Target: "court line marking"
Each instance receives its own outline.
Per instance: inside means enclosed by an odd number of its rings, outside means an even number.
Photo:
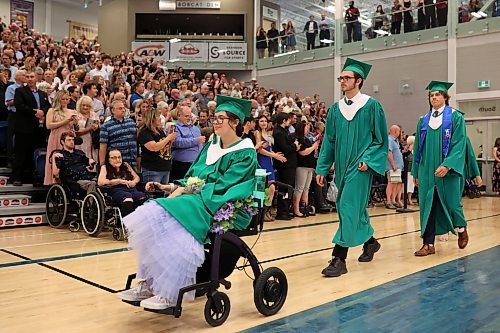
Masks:
[[[81,277],[60,269],[44,263],[41,262],[35,263],[40,266],[51,270],[84,283],[100,289],[111,293],[116,293],[117,291],[108,287],[104,286],[92,281],[85,279]],[[0,251],[4,252],[13,256],[17,257],[21,259],[33,261],[33,260],[28,257],[18,254],[14,252],[3,249],[0,249]]]
[[[95,238],[87,237],[89,238],[84,238],[72,240],[67,240],[50,242],[42,243],[29,244],[14,246],[10,246],[4,248],[6,249],[13,249],[18,248],[31,247],[43,245],[51,245],[58,244],[76,242],[89,241],[104,241],[104,239]],[[102,244],[104,244],[113,243],[110,241],[107,242]]]
[[[81,277],[44,263],[44,261],[50,260],[50,258],[38,259],[33,260],[27,257],[5,249],[0,249],[0,251],[25,260],[26,260],[19,265],[25,264],[26,262],[35,263],[42,267],[46,268],[66,276],[89,285],[111,293],[115,293],[119,291],[86,279]],[[332,247],[314,250],[288,256],[266,260],[258,263],[260,264],[271,262],[290,258],[323,251],[334,248]],[[109,250],[92,252],[81,255],[77,257],[84,257],[94,255],[114,253],[120,252],[118,248],[113,250]],[[387,239],[421,231],[419,229],[414,231],[406,232],[377,238],[380,239]],[[469,220],[469,222],[484,219],[500,216],[500,214],[493,214],[495,215],[481,217]],[[122,252],[129,251],[126,247]],[[10,266],[20,266],[16,263]],[[240,267],[245,269],[245,266]],[[0,268],[5,265],[4,263]],[[238,267],[234,268],[238,270]]]
[[[110,254],[124,252],[128,252],[128,248],[126,247],[124,248],[120,248],[100,251],[96,251],[76,254],[60,256],[44,258],[36,259],[26,259],[25,261],[5,263],[0,265],[0,269],[15,266],[22,266],[32,264],[37,264],[47,262],[66,260],[101,255],[106,254]],[[485,218],[500,216],[500,214],[496,214],[489,216],[481,217],[469,220],[469,221],[473,221]],[[399,214],[397,213],[390,213],[374,216],[374,218],[390,215]],[[325,224],[330,224],[339,223],[336,219],[335,221],[325,222],[319,222]],[[300,226],[289,226],[292,228],[297,228],[311,226],[311,224]],[[0,249],[2,251],[10,254],[8,250]],[[329,248],[321,249],[322,252]],[[261,262],[265,264],[265,261]]]

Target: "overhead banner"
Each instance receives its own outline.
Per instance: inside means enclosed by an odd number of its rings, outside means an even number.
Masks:
[[[170,60],[183,61],[206,62],[208,61],[208,53],[209,43],[205,42],[178,42],[170,45]]]
[[[209,44],[209,62],[222,62],[243,63],[247,62],[247,43],[229,43],[213,42]]]
[[[27,26],[29,30],[33,28],[34,8],[34,3],[29,1],[19,0],[10,0],[11,16],[11,22],[15,23],[20,26]]]
[[[132,42],[132,48],[131,50],[134,54],[134,59],[138,60],[144,57],[153,57],[154,60],[158,61],[162,59],[169,60],[169,42],[161,42]]]
[[[79,38],[83,35],[89,40],[95,40],[95,39],[98,35],[98,27],[96,26],[78,22],[69,20],[67,20],[67,21],[69,25],[69,34],[70,38],[81,39]]]

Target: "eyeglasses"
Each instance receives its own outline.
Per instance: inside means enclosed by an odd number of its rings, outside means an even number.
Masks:
[[[212,123],[221,124],[225,121],[223,120],[230,119],[229,117],[219,116],[216,117],[214,116],[210,118],[212,122]]]
[[[338,82],[347,81],[351,79],[355,79],[354,78],[353,76],[341,76],[337,78]]]

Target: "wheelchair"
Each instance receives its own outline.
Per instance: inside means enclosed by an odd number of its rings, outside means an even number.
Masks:
[[[176,305],[172,307],[162,310],[144,309],[148,311],[168,315],[173,315],[176,319],[182,315],[182,300],[185,293],[195,290],[197,298],[205,295],[207,299],[204,309],[204,317],[208,324],[214,327],[222,325],[228,318],[231,307],[228,295],[218,290],[221,284],[227,289],[231,289],[231,283],[225,279],[233,272],[240,257],[246,258],[243,268],[250,266],[254,276],[253,284],[254,292],[254,303],[258,311],[265,316],[275,315],[282,307],[286,300],[288,289],[288,283],[285,273],[277,267],[272,267],[262,270],[260,264],[250,248],[240,237],[259,234],[263,230],[264,216],[261,200],[255,199],[258,206],[258,214],[253,217],[249,227],[245,230],[232,230],[220,235],[212,233],[208,234],[212,243],[205,246],[205,261],[196,274],[196,284],[180,289]],[[128,276],[125,289],[129,289],[136,276],[136,272]],[[140,302],[121,301],[139,307]]]
[[[124,227],[121,222],[122,218],[119,207],[114,206],[104,187],[97,187],[95,192],[86,193],[76,182],[70,182],[66,183],[52,185],[48,192],[46,199],[46,215],[49,225],[54,228],[59,228],[67,224],[70,231],[77,232],[82,228],[89,236],[96,237],[103,231],[112,231],[112,237],[116,240],[124,240],[126,235]]]

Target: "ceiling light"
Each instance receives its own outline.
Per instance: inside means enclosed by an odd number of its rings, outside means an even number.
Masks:
[[[177,38],[173,38],[169,40],[169,43],[173,44],[171,43],[176,43],[181,41],[181,39]]]
[[[322,43],[329,44],[335,43],[333,42],[335,41],[328,39],[323,39],[319,41]]]

